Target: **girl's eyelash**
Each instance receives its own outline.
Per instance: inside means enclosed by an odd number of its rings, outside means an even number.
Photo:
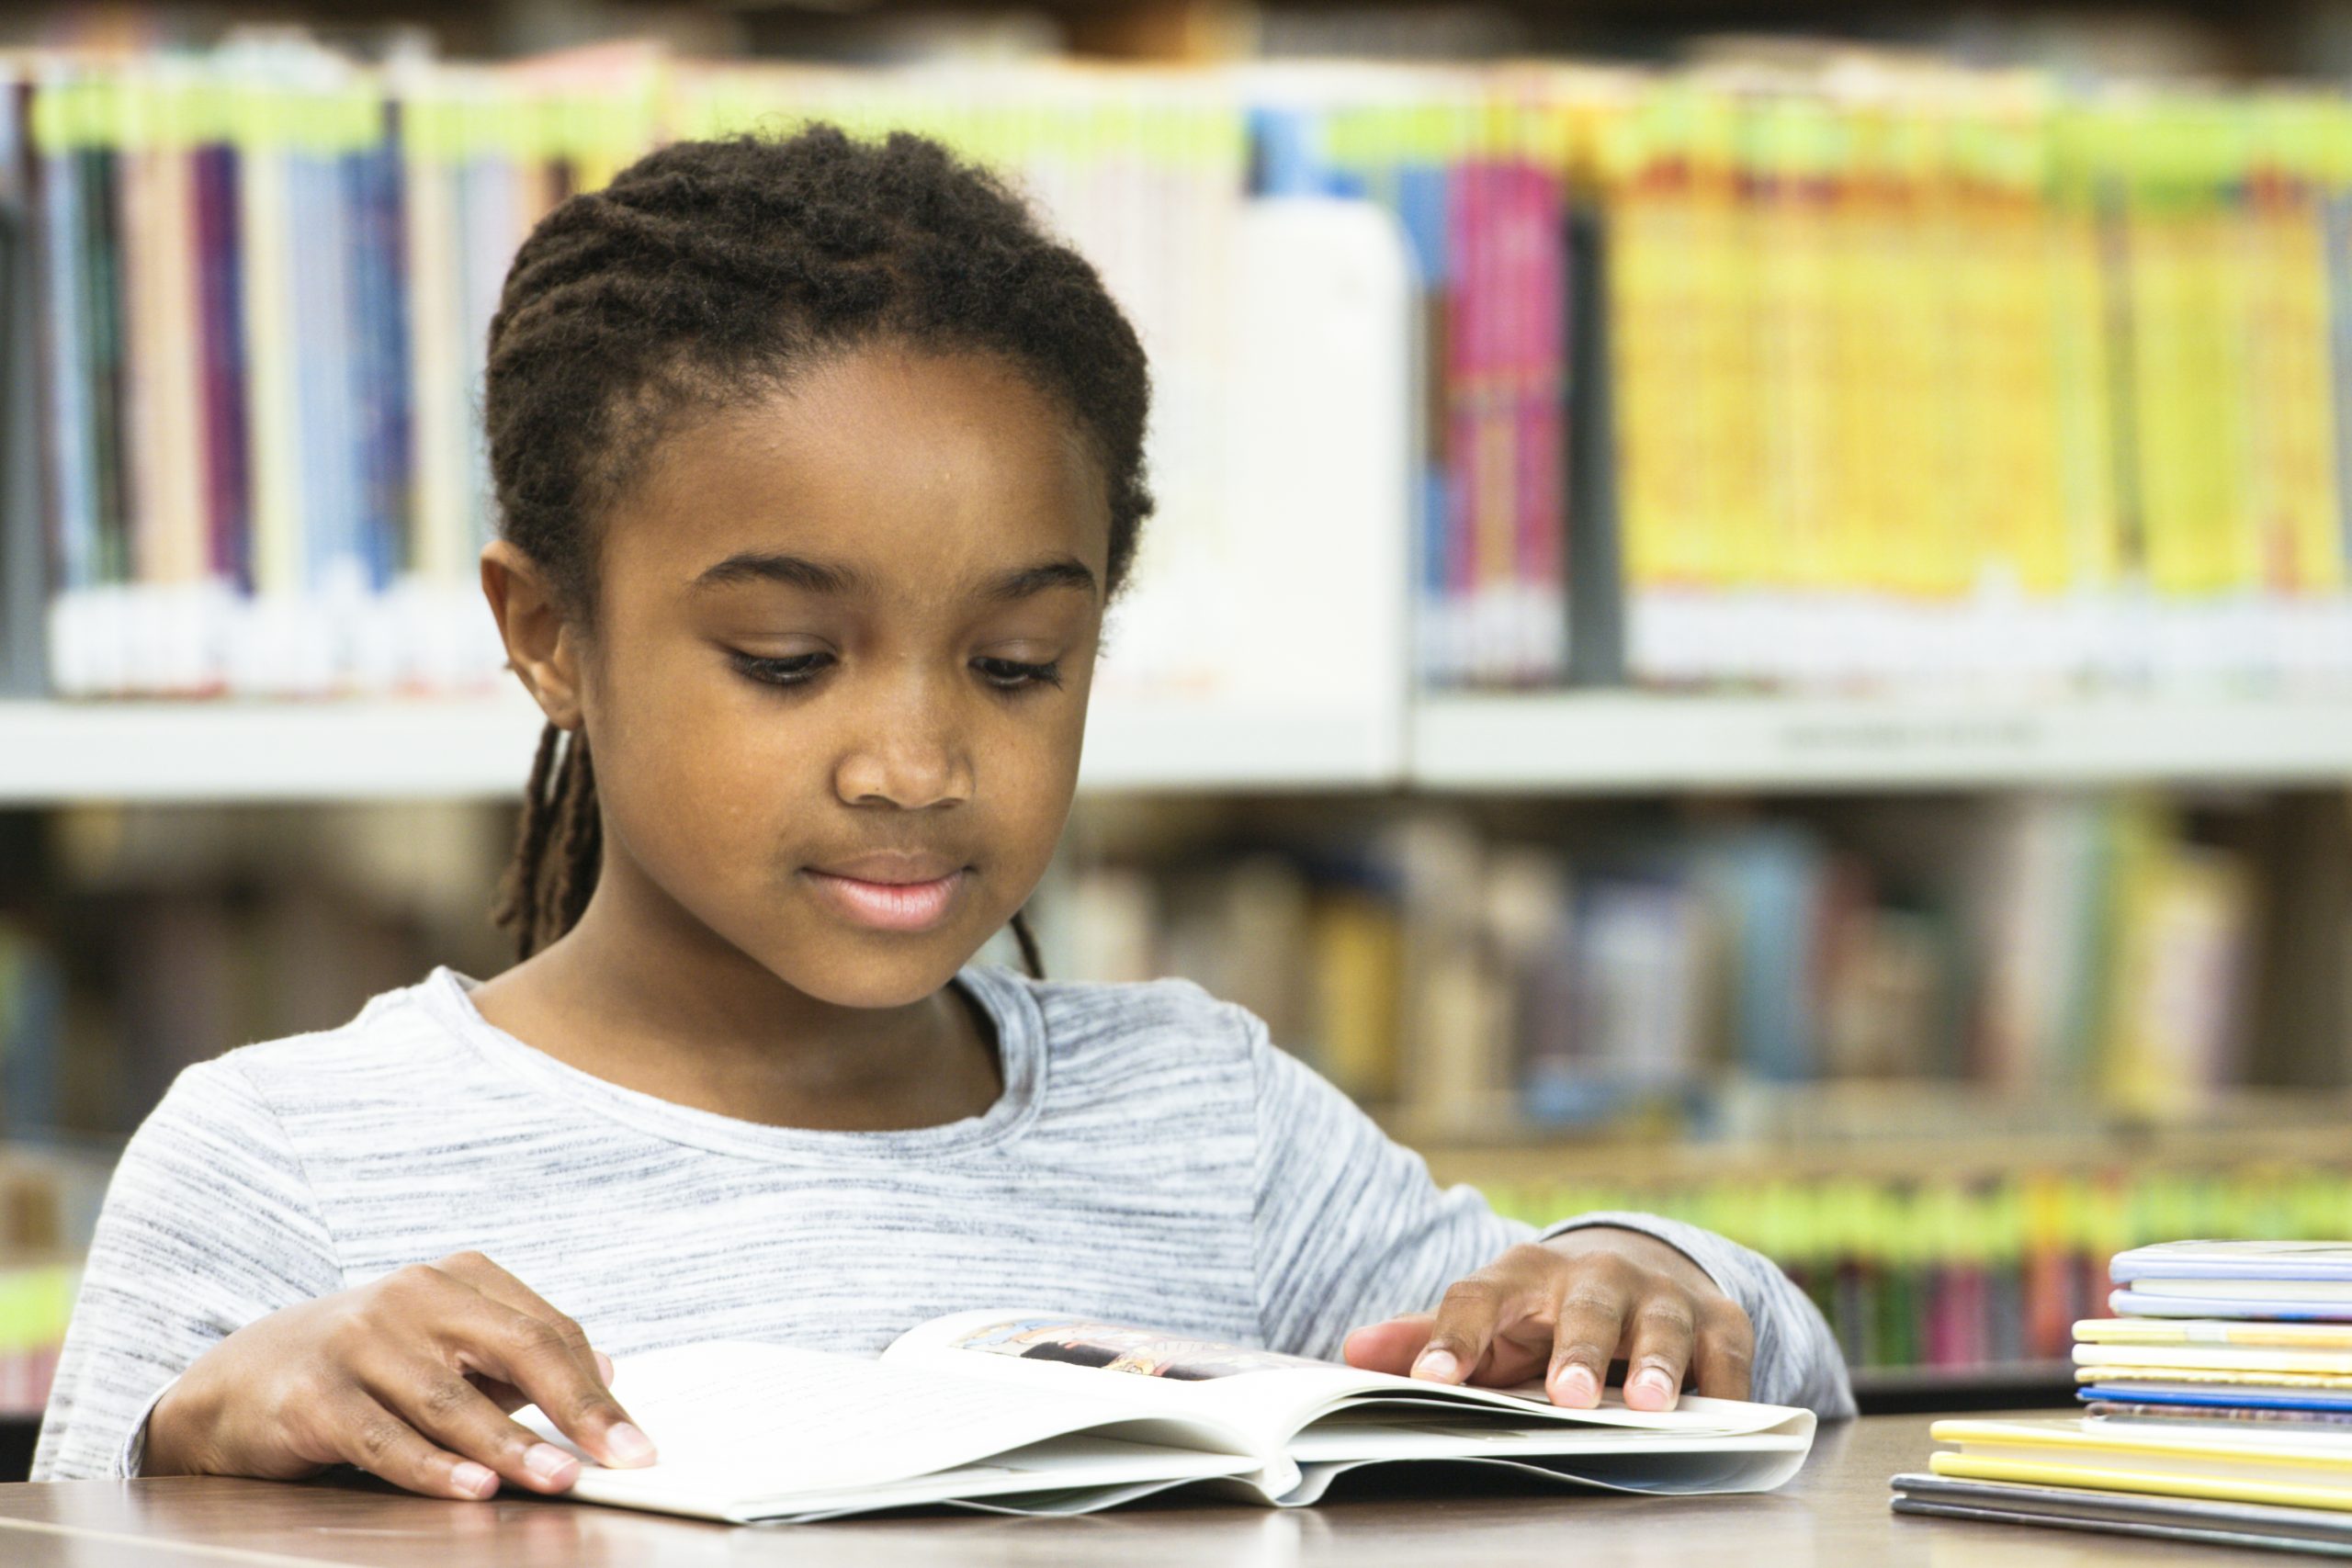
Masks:
[[[1059,661],[1026,662],[982,656],[971,661],[989,683],[1001,690],[1016,691],[1041,685],[1059,688],[1063,682]]]
[[[762,657],[737,652],[730,654],[730,660],[740,671],[755,680],[779,686],[797,685],[812,680],[831,655],[820,652],[784,657]]]
[[[794,686],[812,681],[833,658],[830,653],[819,652],[785,657],[764,657],[735,652],[729,655],[735,667],[747,677],[777,686]],[[1029,662],[981,656],[970,661],[992,687],[1008,692],[1040,686],[1060,687],[1064,682],[1058,661]]]

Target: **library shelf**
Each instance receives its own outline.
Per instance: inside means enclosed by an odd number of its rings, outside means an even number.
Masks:
[[[0,701],[0,807],[87,801],[226,803],[516,796],[527,773],[540,716],[518,689],[472,696],[293,700]],[[1243,705],[1171,695],[1099,701],[1091,716],[1080,785],[1093,792],[1352,789],[1391,784],[1401,773],[1401,725],[1390,715],[1295,704]]]
[[[2091,1171],[2146,1167],[2171,1169],[2339,1168],[2347,1160],[2345,1128],[2352,1123],[2352,1100],[2336,1089],[2234,1089],[2174,1116],[2155,1117],[2050,1090],[2002,1094],[1972,1085],[1905,1080],[1883,1083],[1826,1083],[1781,1085],[1776,1106],[1746,1119],[1745,1130],[1712,1137],[1668,1125],[1651,1133],[1544,1128],[1494,1116],[1476,1135],[1400,1114],[1382,1117],[1387,1131],[1421,1153],[1439,1179],[1501,1188],[1589,1183],[1662,1188],[1713,1180],[1983,1179],[2031,1171]]]
[[[1995,1362],[1967,1365],[1853,1368],[1849,1375],[1861,1415],[2029,1408],[2078,1410],[2072,1361],[2060,1359]]]
[[[1412,705],[1407,766],[1415,784],[1443,790],[1603,795],[1676,790],[1859,792],[2138,784],[2279,784],[2341,783],[2352,778],[2352,694],[2340,698],[2106,697],[1997,700],[1922,695],[1834,697],[1638,694],[1607,691],[1429,695]]]
[[[2082,700],[2043,703],[1879,698],[1835,699],[1574,693],[1427,695],[1408,703],[1328,705],[1303,697],[1260,703],[1179,694],[1098,696],[1091,716],[1080,786],[1089,792],[1351,791],[1408,786],[1440,792],[1591,795],[1689,791],[1862,793],[2137,784],[2231,786],[2340,784],[2352,779],[2352,700]],[[538,716],[518,691],[472,696],[293,700],[0,701],[0,806],[93,799],[207,802],[491,797],[514,794],[526,771]]]

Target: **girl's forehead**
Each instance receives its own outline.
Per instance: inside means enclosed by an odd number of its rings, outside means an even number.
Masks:
[[[758,400],[689,419],[655,446],[607,535],[608,561],[691,574],[741,551],[786,552],[858,565],[864,575],[922,578],[968,574],[989,563],[1062,555],[1088,563],[1100,581],[1108,560],[1108,482],[1070,419],[1052,398],[999,359],[868,349],[830,359]]]

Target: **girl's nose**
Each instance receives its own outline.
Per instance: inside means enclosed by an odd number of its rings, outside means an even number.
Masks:
[[[971,797],[974,778],[968,753],[950,718],[923,703],[891,704],[883,711],[870,713],[861,733],[842,753],[835,770],[835,790],[842,803],[854,806],[889,806],[910,810],[960,804]]]

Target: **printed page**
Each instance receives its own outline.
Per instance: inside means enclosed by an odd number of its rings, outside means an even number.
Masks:
[[[520,1410],[514,1419],[584,1461],[575,1494],[582,1498],[723,1517],[747,1499],[842,1493],[910,1480],[1075,1432],[1099,1430],[1136,1444],[1169,1450],[1170,1473],[1193,1474],[1203,1450],[1233,1449],[1228,1435],[1202,1427],[1151,1420],[1109,1390],[950,1378],[864,1358],[753,1342],[713,1341],[659,1350],[619,1359],[612,1387],[660,1452],[659,1463],[640,1469],[603,1469],[560,1434],[535,1405]]]
[[[1615,1390],[1595,1409],[1565,1409],[1550,1404],[1539,1381],[1511,1390],[1448,1386],[1308,1359],[1134,1327],[1101,1324],[1050,1312],[1016,1310],[964,1313],[928,1322],[904,1335],[883,1353],[886,1364],[953,1367],[955,1376],[983,1376],[1010,1384],[1077,1389],[1113,1375],[1136,1391],[1121,1397],[1159,1413],[1224,1421],[1268,1453],[1293,1449],[1293,1438],[1335,1415],[1369,1407],[1445,1414],[1459,1426],[1489,1427],[1498,1416],[1510,1423],[1704,1438],[1780,1433],[1810,1441],[1815,1420],[1809,1411],[1687,1394],[1670,1412],[1631,1411]]]
[[[884,1364],[941,1369],[947,1375],[985,1379],[1000,1385],[1082,1390],[1109,1382],[1120,1385],[1120,1401],[1140,1412],[1222,1423],[1268,1457],[1278,1455],[1293,1432],[1333,1404],[1375,1383],[1405,1382],[1333,1363],[1152,1330],[1097,1323],[1050,1311],[977,1311],[936,1319],[908,1331],[883,1352]]]

